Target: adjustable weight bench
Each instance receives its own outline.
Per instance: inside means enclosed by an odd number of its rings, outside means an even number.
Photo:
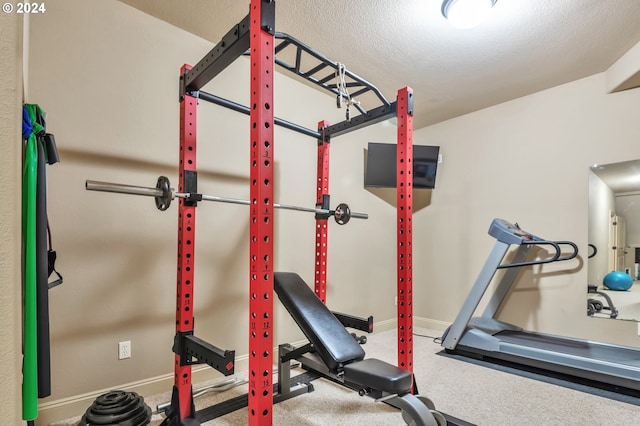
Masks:
[[[306,367],[314,370],[357,391],[362,395],[370,396],[402,410],[404,419],[412,426],[441,426],[447,423],[443,415],[432,410],[434,406],[427,398],[413,396],[410,391],[413,383],[412,373],[388,363],[377,359],[364,359],[365,353],[360,345],[302,279],[298,274],[278,272],[274,274],[274,288],[280,300],[309,340],[309,344],[297,349],[291,348],[283,355],[281,346],[280,363],[296,358]]]

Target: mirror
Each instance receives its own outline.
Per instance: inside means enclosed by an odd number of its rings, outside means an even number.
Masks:
[[[594,317],[640,321],[640,160],[592,166],[589,172],[589,241],[587,314]]]

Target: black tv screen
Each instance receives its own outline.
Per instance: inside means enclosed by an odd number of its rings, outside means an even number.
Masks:
[[[365,187],[396,188],[397,161],[397,144],[377,143],[372,142],[368,144],[367,160],[365,174]],[[435,146],[413,145],[413,189],[431,189],[435,188],[436,176],[439,152],[439,146]]]

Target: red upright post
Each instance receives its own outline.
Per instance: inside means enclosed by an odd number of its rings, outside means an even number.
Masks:
[[[195,238],[195,229],[196,211],[195,204],[190,204],[180,197],[179,201],[178,232],[177,281],[176,326],[176,334],[187,332],[193,332],[193,308],[192,304],[194,284]],[[197,99],[189,95],[184,95],[180,101],[180,141],[179,164],[179,192],[190,192],[186,185],[185,173],[196,172],[196,123]],[[181,354],[175,354],[174,361],[175,365],[174,390],[178,392],[179,412],[180,419],[194,417],[191,385],[191,364],[181,365]],[[188,65],[184,65],[181,69],[181,77],[192,67]]]
[[[248,411],[249,425],[272,425],[273,389],[272,370],[273,326],[273,206],[274,182],[273,177],[274,147],[273,130],[274,126],[273,89],[274,57],[274,29],[263,24],[263,7],[273,0],[251,0],[250,9],[250,74],[251,78],[250,113],[250,196],[251,200],[250,217],[249,317],[249,380]]]
[[[316,217],[315,276],[315,292],[317,296],[322,302],[326,304],[326,283],[328,240],[328,218],[324,217]],[[325,197],[329,195],[329,170],[330,146],[326,130],[329,125],[328,121],[320,121],[318,124],[318,130],[321,134],[321,138],[318,139],[317,166],[317,188],[316,208],[329,208],[323,204]]]
[[[398,333],[398,366],[413,373],[413,350],[412,285],[412,214],[413,148],[412,144],[413,124],[413,93],[411,88],[406,87],[398,91],[397,100],[397,265]]]

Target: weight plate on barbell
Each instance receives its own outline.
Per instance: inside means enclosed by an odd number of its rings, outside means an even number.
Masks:
[[[162,191],[162,196],[155,196],[155,202],[156,206],[159,210],[163,211],[167,210],[170,206],[172,197],[171,190],[170,182],[168,178],[164,176],[160,176],[157,181],[156,188],[157,189]]]
[[[336,208],[334,212],[334,218],[336,222],[340,225],[344,225],[348,223],[351,217],[350,207],[345,203],[340,203]]]

